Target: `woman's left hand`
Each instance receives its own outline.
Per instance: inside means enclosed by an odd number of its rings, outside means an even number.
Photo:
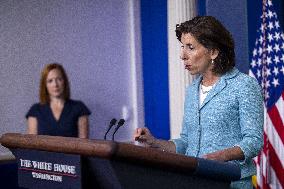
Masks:
[[[240,147],[236,146],[233,147],[217,151],[203,155],[202,158],[211,160],[222,161],[240,160],[244,160],[244,154]]]
[[[211,160],[222,161],[227,161],[227,159],[224,151],[217,151],[215,152],[206,154],[203,156],[202,157],[202,158]]]

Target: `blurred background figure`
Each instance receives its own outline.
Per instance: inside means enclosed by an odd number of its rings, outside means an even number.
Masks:
[[[56,63],[52,63],[45,66],[41,74],[39,94],[39,103],[34,104],[30,109],[26,115],[28,127],[26,132],[29,134],[49,135],[56,136],[77,137],[84,138],[88,138],[88,132],[89,128],[88,121],[88,117],[91,113],[89,109],[85,105],[83,102],[70,99],[70,87],[67,75],[62,65]]]

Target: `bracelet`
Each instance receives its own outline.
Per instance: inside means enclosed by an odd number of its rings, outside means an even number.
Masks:
[[[154,137],[152,141],[150,144],[149,144],[151,148],[156,148],[162,151],[162,152],[166,152],[166,149],[162,148],[159,144],[156,143],[156,139]]]

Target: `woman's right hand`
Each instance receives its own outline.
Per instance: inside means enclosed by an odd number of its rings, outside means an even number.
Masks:
[[[156,139],[155,138],[151,133],[148,128],[144,127],[142,128],[137,128],[134,133],[134,140],[140,142],[140,143],[144,143],[150,146],[152,146],[154,143]]]

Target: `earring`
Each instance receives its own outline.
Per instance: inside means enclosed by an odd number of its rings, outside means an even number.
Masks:
[[[214,64],[214,59],[212,59],[211,62],[211,64]]]

